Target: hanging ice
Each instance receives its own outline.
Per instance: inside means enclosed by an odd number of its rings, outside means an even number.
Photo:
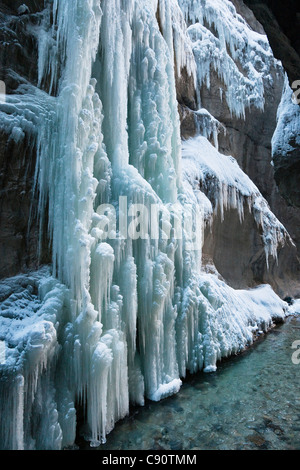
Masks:
[[[280,105],[278,109],[277,118],[277,127],[274,134],[272,142],[272,150],[273,156],[279,155],[285,159],[289,159],[295,149],[292,145],[296,146],[300,144],[299,130],[300,124],[300,115],[299,106],[295,100],[293,100],[293,92],[289,85],[288,79],[286,75],[285,80],[285,84]]]
[[[270,71],[276,62],[266,36],[251,30],[247,23],[237,12],[233,4],[227,0],[178,0],[189,26],[188,33],[191,40],[197,68],[197,78],[200,89],[203,84],[210,88],[211,74],[214,70],[223,82],[223,87],[221,91],[224,95],[231,113],[238,117],[245,117],[245,112],[251,105],[263,110],[264,106],[264,80],[272,80]]]
[[[192,237],[202,235],[203,218],[212,208],[212,202],[195,187],[189,166],[182,170],[180,127],[176,96],[174,62],[178,73],[184,65],[196,82],[196,64],[192,51],[193,41],[196,60],[198,52],[197,40],[208,38],[220,56],[215,63],[217,70],[227,62],[225,81],[237,80],[244,91],[241,102],[227,95],[232,110],[239,116],[253,99],[260,102],[263,94],[261,78],[247,61],[249,78],[241,77],[222,51],[230,38],[228,24],[221,32],[220,11],[207,2],[206,19],[217,27],[220,37],[214,39],[202,24],[190,28],[188,38],[183,13],[190,18],[183,1],[168,0],[55,0],[47,3],[39,33],[39,88],[23,86],[1,106],[1,123],[16,142],[28,134],[37,151],[36,188],[38,192],[41,233],[46,230],[51,239],[52,273],[37,273],[20,292],[20,301],[13,297],[8,280],[2,283],[3,303],[0,319],[0,341],[5,341],[9,352],[7,361],[1,365],[1,446],[5,448],[44,448],[59,449],[73,444],[76,436],[76,410],[83,408],[87,425],[86,436],[94,446],[102,443],[117,421],[128,413],[130,403],[143,405],[145,396],[155,401],[177,392],[187,371],[214,370],[220,358],[240,351],[252,342],[256,332],[270,328],[273,318],[284,317],[284,305],[268,286],[249,292],[235,292],[215,277],[201,273],[201,247]],[[214,196],[220,205],[234,204],[241,210],[243,196],[251,198],[263,230],[267,254],[275,255],[277,246],[286,236],[255,187],[228,157],[234,183],[224,175],[220,154],[213,151],[204,137],[200,137],[201,157],[190,147],[197,162],[194,177],[207,165],[207,171],[213,171],[219,183]],[[201,82],[207,74],[212,59],[205,57],[197,78]],[[269,51],[265,39],[257,38],[255,48],[268,57]],[[239,29],[230,44],[231,54],[239,54]],[[146,232],[154,220],[161,222],[152,238]],[[123,223],[127,211],[133,225]],[[141,217],[139,208],[144,208],[149,217]],[[218,123],[214,122],[215,144]],[[186,153],[192,143],[183,146]],[[194,10],[199,22],[201,14]]]

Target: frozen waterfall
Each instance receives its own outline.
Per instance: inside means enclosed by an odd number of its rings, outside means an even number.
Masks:
[[[28,136],[37,153],[35,188],[39,196],[40,238],[45,231],[49,236],[52,252],[52,268],[1,282],[0,340],[6,343],[6,358],[0,366],[0,443],[4,448],[27,449],[60,449],[75,444],[78,408],[83,410],[86,436],[93,446],[100,445],[119,420],[128,414],[130,404],[144,405],[145,397],[156,401],[178,392],[186,372],[215,371],[219,359],[241,351],[253,342],[256,334],[269,329],[274,320],[285,317],[286,307],[268,285],[249,291],[234,291],[215,275],[201,271],[201,253],[204,225],[213,215],[213,201],[222,208],[229,206],[239,209],[241,221],[244,201],[248,204],[261,228],[267,258],[276,255],[277,249],[289,237],[257,189],[231,157],[224,157],[207,141],[205,133],[182,146],[175,80],[175,67],[185,67],[197,86],[208,80],[211,67],[243,92],[234,95],[231,87],[226,96],[232,113],[241,117],[250,103],[260,107],[263,103],[263,76],[269,71],[254,65],[273,60],[266,39],[248,31],[229,1],[207,2],[205,7],[191,15],[184,0],[54,0],[47,3],[39,29],[39,78],[37,87],[24,85],[0,105],[1,126],[5,126],[15,140]],[[210,198],[194,182],[210,174],[217,183]],[[226,41],[234,58],[238,54],[247,74],[240,72],[226,50]],[[235,18],[233,34],[227,23],[220,20],[224,11]],[[204,18],[219,31],[219,39],[213,38],[204,25]],[[250,34],[250,46],[246,47],[245,34]]]

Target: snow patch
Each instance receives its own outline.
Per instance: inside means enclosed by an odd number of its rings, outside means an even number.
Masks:
[[[244,216],[244,205],[247,204],[249,209],[252,213],[257,224],[262,230],[262,237],[265,248],[266,260],[271,256],[277,259],[277,253],[278,247],[283,246],[290,238],[286,230],[271,211],[268,204],[250,178],[242,171],[237,162],[233,157],[220,154],[204,136],[199,136],[183,142],[182,153],[184,165],[183,175],[185,180],[194,188],[203,191],[211,202],[215,213],[219,209],[223,218],[224,211],[232,208],[238,210],[241,224]]]

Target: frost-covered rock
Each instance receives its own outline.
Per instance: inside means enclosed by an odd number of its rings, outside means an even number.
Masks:
[[[19,276],[8,279],[0,284],[1,301],[0,312],[0,339],[5,346],[4,353],[4,358],[0,366],[0,397],[1,409],[0,432],[0,448],[21,450],[26,448],[55,449],[60,449],[63,441],[62,431],[58,418],[58,407],[55,396],[55,379],[57,359],[60,349],[58,338],[59,328],[62,322],[66,296],[66,288],[50,277],[46,269],[28,276]]]
[[[211,74],[216,73],[222,80],[223,86],[220,90],[226,100],[232,115],[239,117],[245,116],[246,109],[253,106],[263,110],[264,104],[264,82],[263,78],[268,76],[270,72],[270,65],[275,62],[272,51],[265,36],[252,30],[247,23],[237,12],[233,4],[227,0],[205,0],[194,2],[188,2],[184,0],[178,0],[189,24],[188,33],[191,40],[197,68],[197,76],[199,89],[204,82],[209,89],[210,85]]]
[[[184,176],[197,188],[197,186],[207,195],[211,202],[215,212],[220,211],[222,217],[224,217],[224,211],[235,208],[238,212],[241,223],[243,222],[245,205],[247,205],[262,234],[262,238],[265,249],[267,263],[270,256],[276,257],[279,246],[283,246],[290,237],[284,227],[272,213],[268,204],[252,181],[240,168],[236,160],[232,157],[220,154],[208,141],[205,137],[201,136],[184,142],[183,147]]]

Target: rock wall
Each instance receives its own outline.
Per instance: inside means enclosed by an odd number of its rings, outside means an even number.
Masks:
[[[208,87],[204,84],[200,89],[201,105],[222,124],[218,139],[220,152],[226,155],[232,155],[268,201],[273,212],[287,229],[297,248],[289,246],[279,252],[278,262],[271,262],[271,266],[267,269],[259,234],[252,215],[246,212],[245,219],[241,225],[237,212],[229,209],[223,222],[220,215],[215,216],[213,226],[206,231],[204,250],[204,263],[213,263],[228,283],[235,288],[247,287],[266,282],[271,284],[280,295],[300,295],[299,279],[300,275],[300,213],[296,201],[291,202],[290,193],[296,196],[299,186],[299,151],[296,147],[288,159],[276,154],[275,167],[272,156],[272,139],[277,123],[277,114],[284,86],[284,70],[279,62],[275,62],[271,72],[271,77],[264,78],[265,102],[263,111],[253,107],[246,109],[245,120],[233,115],[226,102],[220,95],[220,88],[224,88],[224,83],[216,73],[211,73]],[[264,35],[264,29],[242,0],[234,0],[232,3],[254,31]],[[196,132],[196,123],[197,117],[193,107],[187,110],[185,106],[182,116],[183,138],[193,137]]]
[[[236,7],[244,8],[246,3],[263,26],[269,40],[275,56],[282,62],[288,76],[290,85],[295,92],[295,82],[300,81],[300,41],[299,37],[300,19],[300,11],[299,2],[293,0],[289,0],[285,2],[265,0],[245,0],[245,4],[242,0],[235,0]],[[300,151],[299,144],[292,137],[289,142],[290,150],[288,157],[280,152],[276,152],[274,159],[275,180],[280,193],[287,203],[288,208],[282,207],[279,199],[278,211],[284,222],[293,235],[299,251],[299,236],[300,218],[299,214],[300,196],[299,192],[300,182]]]
[[[219,148],[222,153],[234,156],[243,170],[257,186],[270,205],[272,211],[287,229],[297,247],[297,253],[293,248],[285,251],[289,261],[282,263],[284,255],[280,257],[279,267],[274,267],[273,276],[269,275],[257,244],[247,245],[248,257],[244,264],[248,265],[247,272],[243,271],[241,266],[236,266],[240,260],[232,261],[237,258],[231,258],[231,274],[224,277],[232,286],[239,287],[267,281],[278,290],[278,283],[283,285],[278,279],[285,277],[285,269],[289,266],[289,277],[299,279],[300,271],[298,258],[300,254],[300,212],[298,208],[288,202],[277,184],[280,177],[281,185],[291,189],[291,177],[294,181],[293,186],[299,187],[299,170],[297,171],[297,161],[292,166],[292,160],[284,161],[286,168],[278,169],[275,178],[275,170],[272,160],[272,150],[271,143],[277,120],[277,110],[280,102],[284,80],[284,76],[281,69],[273,70],[273,83],[266,86],[266,99],[264,111],[262,112],[254,108],[247,110],[245,120],[232,116],[225,102],[221,100],[219,95],[220,81],[216,76],[211,76],[211,86],[209,90],[204,86],[201,92],[202,105],[223,124],[226,131],[219,134]],[[220,251],[225,254],[229,246],[238,246],[239,250],[243,249],[247,224],[234,223],[230,225],[216,221],[215,249],[219,252],[217,264],[221,273],[223,273],[223,263],[221,262]],[[299,295],[299,286],[296,281],[288,294],[293,295]],[[279,289],[280,293],[286,290],[291,282],[284,282],[285,287]],[[252,237],[256,238],[255,226],[251,229]],[[233,214],[228,214],[228,220],[232,219]],[[252,265],[254,257],[256,266]],[[237,219],[237,215],[234,215],[233,220]],[[235,241],[230,243],[230,237]]]
[[[0,125],[0,189],[1,193],[0,206],[0,254],[1,258],[0,271],[0,279],[31,269],[36,269],[40,262],[47,262],[48,258],[47,252],[39,261],[38,252],[38,238],[39,228],[36,216],[36,199],[33,192],[35,167],[35,152],[27,138],[16,143],[6,131],[4,127]],[[0,3],[0,80],[5,82],[7,95],[14,93],[20,85],[32,84],[37,86],[38,74],[37,66],[38,60],[38,48],[34,30],[41,20],[41,12],[44,4],[43,0],[26,2],[29,10],[19,15],[18,10],[24,2],[20,1],[11,2],[6,0]]]

